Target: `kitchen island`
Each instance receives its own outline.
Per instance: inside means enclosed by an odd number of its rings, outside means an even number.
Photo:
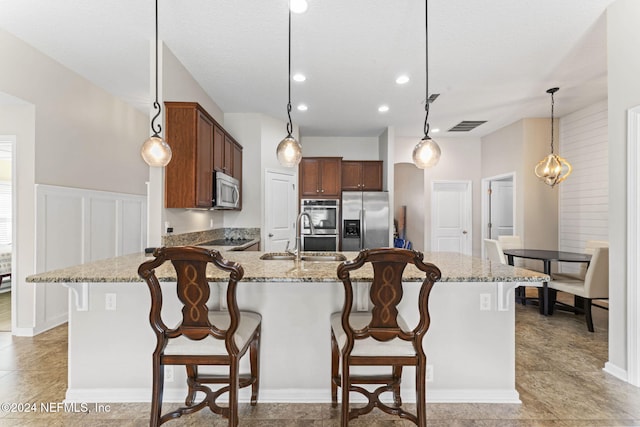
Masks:
[[[547,275],[454,253],[425,253],[423,258],[441,268],[443,279],[435,284],[430,300],[431,326],[425,338],[425,349],[431,374],[427,386],[428,402],[486,402],[519,403],[519,395],[515,388],[515,317],[513,289],[523,283],[536,284],[549,279]],[[148,321],[150,298],[146,284],[137,276],[137,267],[149,257],[144,254],[133,254],[31,276],[27,281],[45,283],[63,283],[70,288],[68,376],[67,400],[77,402],[149,402],[151,394],[151,357],[155,344],[155,338]],[[320,262],[284,260],[260,260],[262,252],[227,252],[223,256],[244,266],[245,275],[238,287],[238,303],[241,308],[262,313],[261,376],[260,400],[275,402],[330,402],[330,314],[341,309],[343,301],[343,288],[336,275],[337,262]],[[406,288],[400,309],[410,325],[418,321],[415,301],[423,275],[410,264],[405,271]],[[185,394],[184,371],[169,367],[166,374],[165,401],[183,401]],[[372,269],[362,268],[352,275],[356,290],[356,310],[367,310],[368,302],[367,288],[372,276]],[[219,295],[224,292],[227,278],[223,272],[212,267],[206,272],[212,284],[212,295],[209,304],[212,309],[224,309],[224,300]],[[167,307],[179,305],[175,293],[175,274],[169,263],[155,271],[166,292],[165,303]],[[403,399],[407,402],[415,401],[412,369],[406,368],[403,379]],[[343,252],[347,259],[355,258],[357,252]],[[243,368],[248,369],[248,361],[244,360]]]

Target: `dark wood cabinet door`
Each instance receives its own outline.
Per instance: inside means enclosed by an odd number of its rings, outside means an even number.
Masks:
[[[165,207],[173,208],[195,207],[195,185],[196,177],[195,156],[196,152],[195,145],[197,130],[197,116],[195,106],[181,103],[165,103],[165,136],[172,149],[172,158],[165,170]]]
[[[223,172],[228,175],[233,175],[233,147],[234,143],[232,138],[229,135],[225,134],[224,145],[224,155],[223,168]]]
[[[341,169],[342,179],[342,191],[357,191],[361,189],[362,177],[361,179],[362,171],[362,163],[359,161],[342,161]]]
[[[333,197],[331,196],[339,197],[341,193],[341,158],[328,158],[322,160],[321,165],[320,184],[320,196],[323,197]]]
[[[225,135],[224,131],[218,126],[214,126],[213,145],[213,164],[214,170],[218,171],[223,172],[224,164],[224,155]]]
[[[362,171],[361,175],[362,179],[361,184],[361,189],[365,191],[382,191],[383,187],[382,178],[382,161],[362,161]]]
[[[299,179],[300,195],[305,196],[318,197],[320,189],[319,183],[320,165],[320,160],[313,158],[303,158],[300,163],[299,168]]]
[[[196,196],[196,207],[212,207],[213,167],[213,148],[214,126],[212,122],[202,113],[198,112],[197,128],[196,157],[196,179],[195,184],[196,188],[195,192]]]

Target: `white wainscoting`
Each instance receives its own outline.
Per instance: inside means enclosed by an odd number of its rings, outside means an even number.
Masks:
[[[146,196],[64,187],[44,185],[36,185],[36,272],[43,272],[101,259],[142,251],[146,243]],[[37,284],[36,314],[39,318],[37,324],[42,326],[37,329],[45,330],[66,322],[68,318],[69,289],[60,284]]]
[[[559,154],[570,162],[573,167],[573,173],[559,185],[559,250],[583,253],[587,240],[608,240],[609,181],[608,176],[608,122],[607,101],[605,100],[589,107],[563,117],[560,121],[560,139]],[[561,266],[561,270],[567,272],[577,272],[580,266],[566,264]]]

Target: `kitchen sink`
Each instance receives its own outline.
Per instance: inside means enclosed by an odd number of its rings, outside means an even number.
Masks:
[[[341,254],[303,254],[301,257],[302,260],[307,261],[345,261],[346,257]]]
[[[295,259],[295,255],[290,254],[286,253],[265,253],[259,258],[262,260],[293,260]]]
[[[319,252],[317,253],[304,253],[300,256],[302,261],[319,262],[344,261],[347,259],[344,255],[337,253],[327,253]],[[295,255],[290,254],[282,252],[283,253],[266,253],[261,256],[260,259],[265,260],[295,260]]]

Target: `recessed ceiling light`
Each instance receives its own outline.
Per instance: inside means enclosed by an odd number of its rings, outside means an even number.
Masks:
[[[431,130],[431,132],[436,133],[440,132],[440,129],[439,128],[435,128]]]
[[[303,13],[307,10],[308,6],[308,4],[306,0],[290,0],[290,10],[294,13]]]
[[[298,110],[301,111],[307,111],[308,109],[307,105],[303,104],[299,104],[297,107]]]
[[[389,106],[385,105],[381,105],[378,109],[379,112],[383,113],[389,111]]]
[[[401,75],[396,79],[396,83],[401,85],[404,84],[408,83],[410,80],[408,76],[406,75]]]
[[[297,82],[303,82],[306,80],[306,76],[300,73],[297,73],[292,76],[293,80]]]

